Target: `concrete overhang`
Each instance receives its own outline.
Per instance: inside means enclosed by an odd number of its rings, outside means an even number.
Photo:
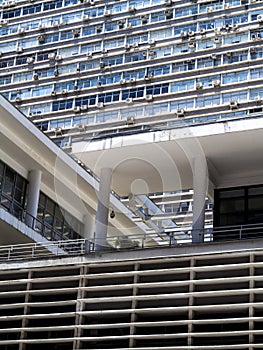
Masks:
[[[73,159],[57,146],[7,100],[0,95],[0,158],[5,162],[18,171],[22,176],[27,177],[30,170],[38,169],[42,171],[42,177],[41,190],[57,202],[62,207],[71,213],[82,222],[87,218],[94,218],[97,207],[97,193],[99,186],[99,181],[90,174],[84,169]],[[111,194],[110,198],[111,206],[116,212],[114,220],[110,220],[110,224],[109,231],[118,232],[133,232],[133,230],[144,232],[146,228],[145,224],[141,223],[133,223],[131,219],[133,215],[118,198]]]
[[[73,142],[72,152],[98,176],[102,167],[109,167],[113,169],[113,190],[124,197],[130,193],[147,193],[179,190],[193,188],[192,160],[196,157],[203,157],[207,161],[210,179],[215,187],[225,187],[263,183],[263,117],[240,120],[234,120],[222,121],[211,124],[199,125],[127,136],[123,136],[99,140]]]

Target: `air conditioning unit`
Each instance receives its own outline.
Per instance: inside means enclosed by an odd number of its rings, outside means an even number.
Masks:
[[[262,37],[261,33],[257,33],[257,40],[261,40],[262,38]]]
[[[96,105],[97,108],[103,108],[104,107],[104,103],[102,102],[98,102]]]
[[[36,73],[33,74],[33,79],[36,80],[40,79],[39,78],[39,75]]]
[[[133,125],[135,122],[135,118],[131,116],[128,116],[126,119],[126,124],[129,125]]]
[[[106,17],[112,16],[111,15],[111,11],[109,10],[105,10],[104,15]]]
[[[182,117],[186,114],[185,113],[184,109],[177,109],[176,114],[178,117]]]
[[[57,94],[55,90],[52,90],[51,95],[52,96],[54,96],[54,98]]]
[[[129,12],[135,12],[136,10],[137,9],[133,6],[129,6],[128,9]]]
[[[55,58],[56,61],[58,61],[62,60],[62,56],[60,55],[56,55]]]
[[[150,95],[146,95],[145,98],[146,101],[153,101],[153,95],[149,94]]]
[[[238,108],[238,101],[230,101],[229,105],[230,109],[233,109],[231,110],[236,109]]]
[[[79,32],[78,29],[74,29],[73,28],[72,33],[75,38],[79,36]]]
[[[46,29],[46,25],[41,23],[38,25],[38,29],[42,30]]]
[[[77,126],[80,132],[81,131],[85,131],[85,124],[81,124],[77,125]]]
[[[60,25],[59,21],[53,21],[52,23],[52,27],[59,27],[59,23]]]
[[[22,101],[21,97],[16,97],[15,102],[18,103],[22,102]]]
[[[126,44],[125,46],[125,50],[128,51],[131,49],[131,45],[130,44]]]
[[[100,69],[104,69],[105,67],[105,63],[104,62],[100,62],[100,66],[99,64],[100,68]]]
[[[18,29],[18,34],[24,34],[25,32],[25,28],[22,27]]]
[[[9,6],[8,1],[2,1],[1,7],[2,6],[4,8]]]
[[[74,112],[76,113],[80,113],[81,111],[81,110],[80,106],[75,106],[73,109]]]
[[[207,7],[206,9],[206,13],[212,13],[213,11],[213,7]]]
[[[188,44],[188,47],[192,49],[196,48],[195,47],[195,43],[192,42]]]
[[[220,42],[220,38],[216,37],[214,39],[214,43],[216,44],[220,44],[221,40]]]
[[[98,34],[100,32],[102,31],[102,27],[100,26],[96,26],[96,30]]]
[[[21,47],[17,47],[16,51],[18,54],[23,53],[24,49]]]
[[[8,5],[11,6],[16,6],[16,2],[12,0],[10,1],[8,1]]]
[[[210,58],[211,56],[211,59],[216,60],[218,59],[218,56],[215,54],[211,54]]]
[[[255,41],[256,39],[257,41],[257,35],[255,34],[251,34],[251,40]]]
[[[133,102],[133,98],[126,98],[125,102],[128,104],[132,104]]]
[[[145,75],[144,78],[144,80],[148,81],[152,80],[153,76],[151,75]]]
[[[62,91],[61,89],[61,94],[64,95],[68,94],[68,90],[67,89],[63,89]]]
[[[206,29],[202,28],[204,29],[200,29],[199,33],[201,34],[199,35],[205,35],[206,33]]]
[[[142,54],[143,57],[147,57],[147,51],[143,51]]]
[[[88,57],[86,58],[92,58],[93,54],[92,52],[88,52],[86,56]]]
[[[183,39],[188,37],[188,33],[185,31],[181,31],[180,33],[180,37],[183,38]]]
[[[263,23],[263,15],[261,14],[260,14],[257,16],[257,20],[259,23]]]
[[[124,26],[124,22],[120,20],[118,22],[118,26],[119,28],[123,28]]]
[[[256,96],[254,99],[255,102],[259,104],[263,103],[262,102],[262,98],[260,96]]]
[[[56,78],[59,74],[59,73],[58,69],[55,69],[54,72],[54,76],[56,76]]]
[[[87,111],[88,109],[88,105],[81,105],[80,108],[81,111]]]
[[[250,54],[255,54],[256,52],[256,48],[254,47],[250,47],[249,50]]]
[[[198,83],[196,83],[196,90],[201,90],[203,88],[203,84],[200,82]]]
[[[139,43],[138,42],[134,42],[132,45],[133,48],[138,48],[139,47]]]
[[[225,3],[224,5],[224,9],[228,9],[230,6],[230,4],[229,3]]]
[[[146,16],[142,15],[140,18],[142,23],[145,24],[148,22],[148,18]]]
[[[62,128],[58,127],[56,127],[54,131],[55,131],[55,135],[57,136],[62,135]]]
[[[4,19],[1,19],[0,22],[1,27],[2,26],[6,26],[8,24],[8,20]]]
[[[148,43],[150,46],[154,46],[156,43],[154,39],[150,39],[148,42]]]
[[[172,0],[164,0],[164,4],[167,6],[171,6],[173,4]]]
[[[193,30],[189,30],[191,31],[188,31],[188,36],[191,37],[195,36],[195,32]]]
[[[239,25],[237,24],[233,24],[232,26],[232,30],[234,30],[234,31],[238,29],[239,27]]]
[[[45,36],[44,35],[40,35],[38,38],[38,42],[40,43],[44,43],[45,41]]]
[[[82,21],[88,21],[89,19],[89,15],[88,14],[84,14],[82,17]]]
[[[120,82],[121,85],[125,85],[126,84],[126,80],[125,79],[121,79]]]
[[[172,18],[172,12],[170,10],[166,9],[164,12],[165,17],[168,19]]]
[[[48,59],[50,60],[54,60],[56,56],[56,54],[55,53],[52,53],[48,54]]]
[[[108,54],[108,49],[104,48],[102,51],[103,56],[104,55]]]
[[[225,53],[226,57],[231,58],[232,56],[232,52],[229,52]]]
[[[220,80],[213,80],[212,83],[213,87],[220,87],[221,83]]]
[[[136,84],[136,78],[131,78],[130,81],[130,83],[134,84],[135,82]]]
[[[156,52],[151,50],[149,52],[149,56],[152,57],[156,55]]]
[[[30,64],[34,62],[34,58],[32,57],[28,57],[27,59],[27,63]]]

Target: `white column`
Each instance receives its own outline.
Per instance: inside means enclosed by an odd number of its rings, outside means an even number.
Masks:
[[[203,236],[202,232],[204,228],[205,216],[205,201],[208,183],[208,179],[207,164],[206,160],[203,156],[199,156],[194,159],[193,164],[193,188],[194,192],[193,197],[193,211],[192,242],[194,243],[203,242]]]
[[[29,182],[28,190],[27,207],[27,211],[29,215],[26,216],[26,224],[32,227],[33,229],[34,223],[33,217],[34,218],[36,218],[37,214],[40,191],[41,179],[41,174],[42,174],[40,170],[33,170],[29,172],[28,180]]]
[[[95,226],[95,215],[93,215],[89,213],[88,213],[84,216],[83,227],[83,232],[82,236],[86,239],[86,253],[89,253],[91,248],[91,246],[90,242],[92,242],[94,238]]]
[[[100,183],[98,197],[98,203],[96,216],[95,235],[95,246],[99,249],[103,249],[103,247],[106,247],[107,232],[109,212],[109,204],[111,188],[112,170],[111,168],[102,168],[100,174]]]

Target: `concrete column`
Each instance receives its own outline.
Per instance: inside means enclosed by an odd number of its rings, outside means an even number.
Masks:
[[[208,183],[207,162],[204,156],[196,156],[193,161],[193,188],[194,192],[193,197],[193,211],[192,242],[195,243],[203,242],[204,237],[202,233],[203,233],[205,218],[205,201]]]
[[[109,204],[111,188],[112,169],[108,168],[102,168],[100,174],[100,183],[98,197],[98,203],[96,216],[95,233],[95,250],[102,250],[106,245],[108,223],[109,211]]]
[[[89,213],[87,213],[84,217],[84,219],[83,224],[84,222],[83,228],[83,232],[82,236],[87,240],[86,243],[86,253],[89,253],[92,248],[91,242],[93,242],[95,229],[95,216]]]
[[[26,224],[34,228],[35,223],[33,219],[34,218],[36,218],[37,214],[40,191],[41,179],[41,174],[42,174],[40,170],[33,170],[29,172],[28,180],[29,182],[28,190],[27,207],[27,211],[29,215],[26,216]]]

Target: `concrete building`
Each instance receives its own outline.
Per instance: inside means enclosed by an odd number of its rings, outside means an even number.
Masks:
[[[68,349],[215,350],[251,350],[263,348],[262,281],[263,187],[262,150],[262,47],[261,43],[263,7],[260,1],[128,1],[112,2],[65,0],[61,1],[1,1],[0,81],[1,85],[0,110],[0,311],[0,346],[5,350]]]

